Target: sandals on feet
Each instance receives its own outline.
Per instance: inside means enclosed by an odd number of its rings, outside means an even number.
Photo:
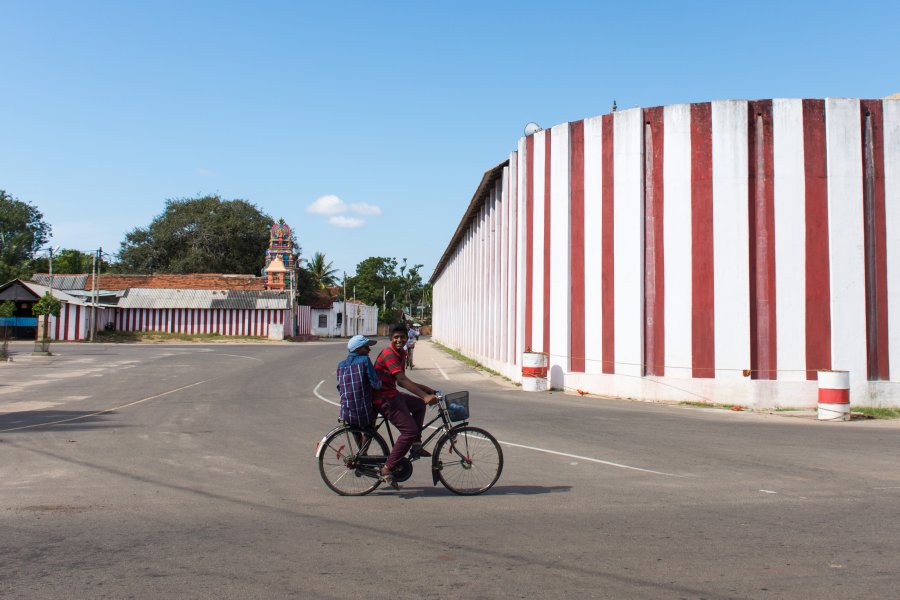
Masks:
[[[391,471],[387,467],[383,467],[380,473],[380,481],[389,485],[396,490],[400,489],[399,483],[395,480]]]

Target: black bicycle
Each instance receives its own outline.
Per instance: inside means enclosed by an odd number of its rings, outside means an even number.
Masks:
[[[440,422],[423,442],[423,448],[437,438],[431,453],[433,485],[439,481],[451,492],[462,495],[477,495],[489,490],[500,477],[503,466],[503,455],[499,443],[490,433],[482,429],[468,425],[469,412],[468,392],[464,391],[445,395],[438,393],[438,401],[430,406],[438,408],[438,415],[423,426],[423,431]],[[330,489],[341,495],[360,496],[373,492],[381,483],[380,472],[394,443],[393,434],[384,417],[380,416],[373,425],[365,428],[342,423],[324,436],[317,446],[316,454],[322,479]],[[393,469],[394,480],[400,482],[408,480],[413,472],[413,462],[421,458],[412,452]],[[378,431],[384,426],[388,433],[390,446]]]

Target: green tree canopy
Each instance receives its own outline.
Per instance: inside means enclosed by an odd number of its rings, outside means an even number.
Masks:
[[[54,274],[80,274],[91,273],[93,264],[93,253],[70,249],[62,249],[58,254],[54,254],[53,261],[53,270]],[[44,255],[34,260],[33,267],[33,272],[38,273],[49,273],[49,258]],[[101,266],[101,271],[109,265],[103,260]]]
[[[309,273],[314,279],[318,289],[324,289],[335,285],[337,281],[336,277],[337,269],[333,268],[333,263],[327,260],[324,253],[319,252],[315,252],[312,258],[306,261],[306,268]]]
[[[399,263],[396,258],[378,257],[370,257],[357,264],[356,275],[347,278],[347,294],[352,297],[354,293],[356,298],[368,304],[377,304],[380,308],[380,320],[389,322],[398,318],[400,311],[414,312],[417,305],[424,304],[425,299],[430,298],[430,286],[424,285],[420,273],[422,264],[409,265],[406,257]]]
[[[265,254],[269,241],[269,230],[273,222],[272,217],[262,212],[253,204],[244,200],[224,200],[216,195],[187,199],[168,200],[164,212],[153,220],[149,226],[132,230],[122,243],[115,269],[120,272],[139,273],[190,273],[207,272],[259,274],[264,266]],[[295,244],[295,252],[299,254],[300,249]]]
[[[0,284],[18,277],[25,277],[31,273],[31,261],[42,246],[47,243],[51,233],[51,228],[43,219],[42,213],[34,206],[10,196],[6,191],[0,189]]]

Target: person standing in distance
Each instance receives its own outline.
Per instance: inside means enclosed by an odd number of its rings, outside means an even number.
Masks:
[[[401,323],[394,326],[391,331],[389,345],[381,351],[375,362],[375,369],[381,381],[381,386],[374,394],[374,404],[398,430],[399,435],[382,470],[382,479],[396,489],[400,489],[398,484],[393,478],[391,469],[412,449],[411,455],[422,457],[431,455],[421,446],[421,432],[427,405],[438,400],[433,388],[412,381],[406,374],[406,352],[405,347],[408,340],[406,325]],[[403,393],[398,390],[398,385],[412,394]]]

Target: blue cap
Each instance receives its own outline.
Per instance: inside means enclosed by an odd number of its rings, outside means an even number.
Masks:
[[[362,335],[356,335],[349,339],[347,346],[349,352],[354,352],[364,346],[371,346],[376,344],[378,342],[375,340],[371,340]]]

